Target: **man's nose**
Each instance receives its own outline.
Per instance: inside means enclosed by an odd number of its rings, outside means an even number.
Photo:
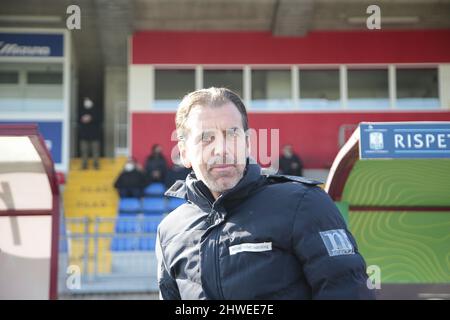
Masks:
[[[213,156],[226,156],[228,152],[227,147],[227,142],[223,134],[218,134],[215,138],[214,144],[212,152],[213,152]]]

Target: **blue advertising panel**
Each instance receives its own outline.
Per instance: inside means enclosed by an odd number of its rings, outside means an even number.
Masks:
[[[64,43],[63,38],[63,34],[16,33],[10,32],[8,33],[4,32],[0,32],[0,57],[63,57],[63,49]]]
[[[62,121],[43,121],[39,122],[33,121],[1,121],[0,123],[5,124],[38,124],[38,129],[45,141],[45,143],[50,153],[55,164],[62,164],[62,133],[63,135],[62,126]]]
[[[405,159],[428,158],[450,158],[450,122],[399,122],[395,123],[360,123],[360,159],[392,159],[396,158]]]

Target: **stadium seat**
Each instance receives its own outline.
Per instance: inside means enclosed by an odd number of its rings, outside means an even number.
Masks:
[[[166,208],[165,199],[161,197],[159,198],[144,198],[143,201],[143,209],[144,213],[157,214],[161,214],[167,212]]]
[[[167,199],[168,201],[167,207],[168,211],[171,211],[175,209],[179,206],[185,203],[186,202],[185,200],[180,198],[175,198],[171,197]]]
[[[158,226],[162,220],[164,216],[162,215],[156,215],[152,216],[146,216],[143,221],[142,229],[140,229],[144,232],[148,233],[157,231]]]
[[[155,250],[155,248],[156,236],[144,236],[146,237],[142,237],[139,242],[139,249],[145,251],[151,251]]]
[[[140,231],[139,220],[139,218],[135,217],[119,217],[116,221],[116,229],[115,229],[117,233],[131,233]]]
[[[119,210],[118,217],[137,217],[138,215],[138,213],[136,212],[120,212]]]
[[[112,251],[132,251],[139,250],[140,243],[137,237],[129,237],[117,236],[113,238],[113,239],[111,247]]]
[[[59,252],[62,253],[67,253],[68,251],[68,242],[66,226],[66,222],[64,217],[63,216],[60,220],[60,229],[61,235],[59,241]]]
[[[144,195],[147,197],[159,197],[163,196],[166,189],[165,185],[162,183],[152,183],[146,187],[144,191]]]
[[[139,212],[141,209],[141,203],[139,199],[135,198],[121,198],[119,204],[119,211],[122,212]]]

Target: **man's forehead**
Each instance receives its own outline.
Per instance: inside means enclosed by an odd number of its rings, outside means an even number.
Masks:
[[[197,106],[191,109],[188,119],[186,124],[189,130],[194,131],[217,130],[224,130],[237,127],[238,128],[242,128],[242,117],[239,111],[234,104],[230,103],[219,107],[211,107]]]

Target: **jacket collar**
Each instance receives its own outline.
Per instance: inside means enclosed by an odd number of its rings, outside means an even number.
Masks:
[[[215,200],[208,188],[202,181],[197,179],[193,171],[188,175],[185,181],[179,180],[174,183],[165,193],[166,196],[176,197],[185,199],[195,204],[204,211],[209,210],[220,205],[228,206],[232,206],[241,199],[246,197],[262,183],[261,167],[257,164],[247,158],[247,164],[243,176],[236,186],[225,192],[216,200]]]

